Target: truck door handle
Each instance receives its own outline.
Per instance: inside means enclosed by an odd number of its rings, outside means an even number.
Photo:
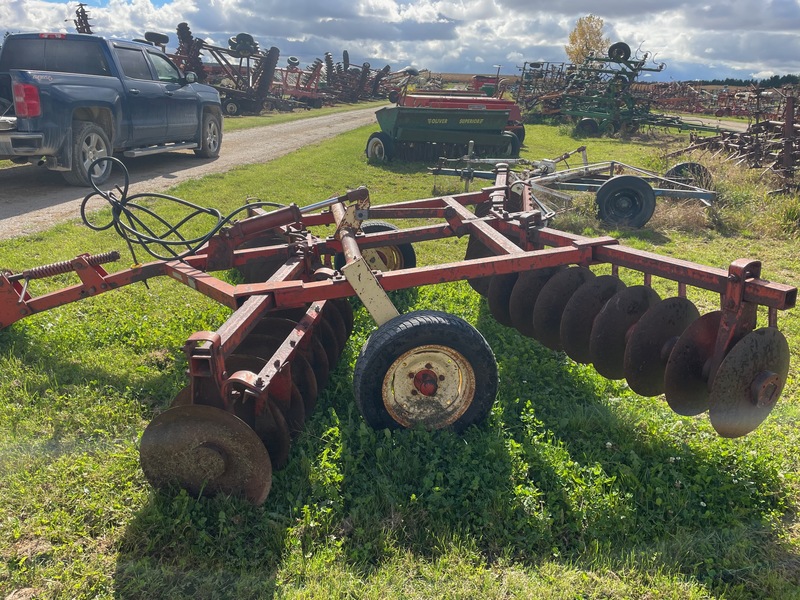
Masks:
[[[171,91],[167,91],[164,93],[168,96],[173,96],[174,94],[175,93]]]
[[[138,95],[140,92],[138,89],[132,88],[128,92],[134,95]]]

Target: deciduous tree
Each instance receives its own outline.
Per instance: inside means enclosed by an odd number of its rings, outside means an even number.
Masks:
[[[574,29],[569,33],[569,43],[564,47],[567,55],[570,61],[575,64],[581,64],[589,54],[593,52],[603,56],[610,44],[610,40],[603,35],[604,20],[597,16],[591,14],[584,17],[579,18]]]

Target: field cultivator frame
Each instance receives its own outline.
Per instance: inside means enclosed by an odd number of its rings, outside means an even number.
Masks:
[[[257,505],[269,495],[273,471],[287,464],[292,437],[300,431],[343,348],[354,323],[350,298],[358,297],[378,325],[358,356],[353,379],[355,400],[366,422],[374,428],[417,427],[460,430],[486,419],[498,389],[497,365],[490,347],[478,330],[454,315],[428,309],[399,315],[387,292],[463,280],[486,297],[491,314],[499,322],[581,362],[591,363],[603,377],[627,380],[633,391],[650,396],[665,394],[670,407],[683,416],[708,412],[712,425],[722,436],[737,437],[757,427],[774,407],[789,373],[789,353],[785,338],[777,329],[778,312],[795,306],[797,288],[760,279],[760,262],[737,259],[725,270],[624,247],[612,237],[589,238],[549,228],[526,186],[506,167],[498,166],[492,185],[475,192],[374,206],[365,187],[299,209],[295,204],[272,210],[251,206],[247,217],[214,230],[197,246],[177,255],[167,238],[190,245],[172,225],[161,240],[170,257],[110,273],[102,266],[120,257],[112,252],[0,275],[0,328],[55,307],[164,275],[230,308],[234,312],[216,331],[197,331],[186,340],[189,384],[147,427],[141,439],[140,460],[145,476],[156,489],[182,487],[195,494],[238,494]],[[418,267],[414,244],[468,236],[465,260]],[[134,201],[104,193],[115,209],[117,232],[151,250],[160,241],[123,225],[136,222]],[[720,294],[720,309],[702,316],[686,296],[689,285]],[[39,279],[73,271],[81,282],[35,297],[30,284]],[[654,277],[675,282],[675,296],[662,300],[650,286]],[[212,271],[239,269],[245,282],[235,286],[212,275]],[[620,268],[640,272],[642,285],[626,286],[618,277]],[[395,219],[418,220],[421,225],[400,230],[387,222]],[[756,329],[759,306],[766,307],[768,326]],[[595,275],[590,266],[611,265],[611,275]],[[315,236],[316,227],[332,233]]]

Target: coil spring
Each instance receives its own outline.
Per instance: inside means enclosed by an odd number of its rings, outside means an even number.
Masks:
[[[10,279],[22,279],[29,280],[45,278],[67,273],[74,272],[75,268],[72,261],[61,261],[54,263],[35,267],[24,271],[20,274],[11,277]],[[87,256],[86,260],[89,265],[93,267],[102,264],[116,261],[120,259],[120,253],[116,251]]]

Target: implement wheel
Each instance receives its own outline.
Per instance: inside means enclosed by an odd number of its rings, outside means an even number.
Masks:
[[[394,154],[393,142],[391,137],[387,134],[382,132],[374,132],[369,138],[365,150],[368,160],[379,162],[388,162],[393,158]]]
[[[655,209],[655,194],[652,188],[646,181],[639,177],[630,175],[621,175],[612,178],[605,182],[597,191],[596,198],[599,219],[608,225],[638,228],[643,227],[651,218]]]
[[[353,383],[356,402],[365,420],[374,429],[421,426],[429,430],[449,428],[458,432],[486,418],[497,393],[498,378],[495,358],[487,342],[475,328],[456,316],[436,311],[418,311],[396,317],[387,322],[371,335],[356,361]]]

